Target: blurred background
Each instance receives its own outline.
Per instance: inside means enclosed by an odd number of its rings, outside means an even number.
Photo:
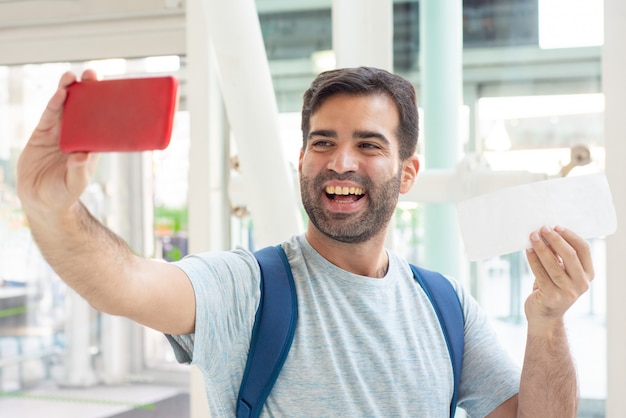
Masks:
[[[142,417],[176,407],[174,416],[194,416],[189,407],[190,369],[177,363],[163,335],[122,319],[98,313],[67,288],[44,261],[32,239],[15,192],[15,168],[20,153],[63,72],[94,68],[105,78],[173,74],[180,82],[179,103],[170,147],[162,151],[128,154],[102,154],[95,180],[82,198],[91,211],[142,255],[176,261],[190,252],[241,247],[256,249],[261,242],[286,240],[279,211],[262,228],[254,217],[268,210],[254,204],[257,195],[281,182],[297,188],[297,156],[301,145],[300,112],[302,94],[317,73],[346,63],[337,47],[342,32],[370,27],[359,12],[362,2],[321,0],[238,2],[258,16],[264,60],[249,62],[251,72],[260,61],[269,71],[278,136],[268,143],[242,134],[225,99],[231,93],[220,85],[229,77],[207,39],[221,40],[206,26],[211,18],[198,1],[154,0],[0,1],[0,410],[25,403],[66,409],[63,416],[107,416]],[[608,157],[603,62],[606,0],[448,0],[429,6],[429,0],[388,0],[389,21],[368,31],[391,34],[383,65],[413,82],[418,92],[423,126],[418,152],[426,167],[423,188],[399,203],[387,245],[417,264],[436,268],[461,279],[488,313],[503,343],[520,364],[523,358],[526,325],[522,306],[532,287],[532,277],[522,252],[475,262],[466,260],[452,211],[454,197],[429,198],[428,168],[443,170],[453,178],[466,179],[478,172],[487,174],[485,184],[510,185],[551,178],[606,172]],[[624,388],[624,381],[608,379],[607,316],[607,239],[590,239],[597,274],[591,288],[568,313],[568,329],[580,379],[580,417],[623,416],[606,412],[608,387]],[[288,177],[272,179],[272,174],[246,175],[250,152],[265,156],[267,145],[283,159]],[[458,48],[458,72],[449,79],[435,80],[432,62]],[[302,225],[306,219],[298,201],[285,200],[272,204],[288,208]],[[458,98],[458,109],[453,105],[442,112],[436,107],[437,93]],[[246,61],[248,51],[236,49],[228,59]],[[437,125],[454,124],[453,135],[437,132]],[[338,11],[345,6],[354,8],[352,22]],[[256,36],[242,21],[241,37]],[[624,186],[609,177],[613,191]],[[434,28],[428,22],[445,22]]]

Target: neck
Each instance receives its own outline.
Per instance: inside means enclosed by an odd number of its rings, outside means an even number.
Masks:
[[[389,260],[386,252],[384,248],[384,234],[375,237],[363,243],[346,243],[335,240],[323,234],[315,228],[310,225],[307,230],[306,237],[311,246],[323,257],[330,262],[340,268],[351,273],[369,277],[380,278],[384,277],[387,273]]]

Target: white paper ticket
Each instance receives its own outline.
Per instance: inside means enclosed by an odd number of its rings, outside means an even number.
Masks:
[[[586,239],[609,235],[615,232],[617,227],[616,213],[607,179],[604,174],[592,174],[546,180],[503,189],[457,203],[457,209],[463,241],[468,258],[473,261],[518,251],[530,247],[529,234],[545,225],[550,226],[560,225],[575,232]]]

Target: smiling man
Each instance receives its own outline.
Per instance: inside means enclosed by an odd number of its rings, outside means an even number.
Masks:
[[[298,301],[298,320],[293,343],[281,372],[263,408],[261,416],[290,417],[319,416],[448,417],[454,382],[446,342],[430,301],[415,279],[407,261],[383,246],[386,232],[400,193],[411,190],[420,167],[415,152],[419,128],[414,86],[400,77],[375,68],[339,69],[320,74],[305,93],[302,116],[303,143],[299,164],[302,200],[310,220],[306,232],[281,243],[294,277]],[[180,361],[192,361],[203,373],[212,418],[234,416],[239,386],[243,376],[260,295],[260,268],[253,254],[243,249],[192,255],[176,263],[162,263],[135,256],[122,241],[94,219],[78,200],[94,169],[94,158],[86,153],[64,154],[58,149],[58,133],[68,86],[76,79],[72,74],[65,74],[20,159],[17,189],[37,243],[58,274],[99,310],[127,317],[167,334]],[[594,275],[588,244],[568,229],[543,227],[540,231],[529,231],[532,248],[526,255],[536,280],[525,305],[529,333],[522,371],[505,354],[476,301],[454,280],[450,279],[463,309],[465,346],[458,394],[459,404],[472,417],[575,417],[577,402],[577,382],[563,323],[563,314],[588,287]],[[96,78],[88,70],[82,78]]]
[[[341,94],[328,99],[310,118],[310,131],[301,153],[299,169],[301,176],[302,200],[311,222],[308,231],[308,239],[327,237],[348,244],[360,244],[376,237],[380,239],[395,209],[399,192],[408,191],[417,173],[419,165],[417,157],[411,156],[405,162],[400,161],[396,131],[399,121],[398,113],[392,101],[386,95],[356,96]]]

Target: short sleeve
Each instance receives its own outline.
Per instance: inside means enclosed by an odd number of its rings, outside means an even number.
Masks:
[[[229,252],[204,253],[187,257],[175,264],[185,272],[192,284],[196,302],[195,333],[186,335],[165,335],[174,351],[177,361],[184,363],[192,363],[204,370],[218,375],[226,369],[224,365],[231,365],[230,370],[239,370],[249,347],[251,332],[260,296],[260,271],[256,260],[252,254],[244,250],[237,250]]]
[[[470,417],[485,417],[501,404],[519,392],[519,385],[521,373],[520,367],[515,363],[499,341],[492,327],[488,318],[475,299],[457,284],[455,284],[464,309],[465,319],[465,345],[459,395],[459,407],[463,408]]]

